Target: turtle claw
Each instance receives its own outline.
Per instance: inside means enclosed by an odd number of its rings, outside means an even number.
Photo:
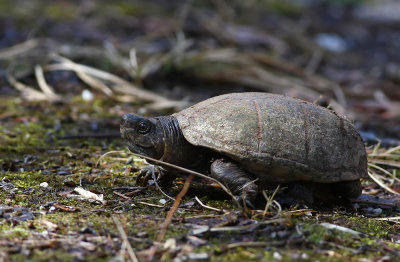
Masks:
[[[136,183],[141,186],[146,186],[151,179],[152,179],[154,175],[155,178],[155,173],[156,171],[154,166],[153,165],[149,165],[144,167],[139,171],[139,173],[136,179]]]
[[[287,185],[288,187],[285,192],[281,194],[276,196],[276,199],[282,207],[296,207],[307,208],[313,206],[314,201],[313,196],[313,184],[308,183],[304,182],[297,182],[299,183],[294,183]]]
[[[166,170],[159,166],[149,165],[144,167],[140,170],[136,180],[138,185],[143,186],[149,185],[148,184],[150,180],[152,180],[159,184],[161,186],[169,186],[175,178],[175,177],[166,172]]]
[[[237,196],[236,199],[240,204],[241,206],[246,207],[250,207],[251,209],[255,209],[255,207],[251,201],[249,200],[247,196]]]
[[[280,197],[276,197],[277,202],[283,207],[288,208],[295,208],[293,207],[302,208],[308,208],[308,206],[303,199],[296,198],[289,196],[282,196]]]

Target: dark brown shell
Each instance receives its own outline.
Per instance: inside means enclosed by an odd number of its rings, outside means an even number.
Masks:
[[[303,180],[328,183],[332,182],[356,180],[367,176],[367,157],[363,142],[358,132],[352,123],[327,109],[304,101],[274,94],[260,93],[235,93],[215,97],[201,102],[174,115],[177,119],[184,136],[189,143],[207,148],[225,155],[238,162],[243,168],[258,176],[261,182],[286,182]]]

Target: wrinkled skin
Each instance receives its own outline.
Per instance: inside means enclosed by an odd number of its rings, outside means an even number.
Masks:
[[[272,185],[283,184],[287,188],[285,194],[279,197],[280,202],[288,206],[298,204],[313,206],[314,198],[329,202],[342,202],[347,199],[359,197],[362,189],[359,177],[365,177],[367,162],[365,149],[357,131],[351,123],[328,110],[303,101],[264,93],[241,93],[224,95],[207,100],[171,116],[162,116],[148,119],[140,116],[129,114],[123,116],[121,123],[121,135],[126,140],[131,151],[207,174],[225,184],[242,204],[252,206],[252,202],[256,197],[258,190]],[[159,170],[164,182],[174,178],[164,176],[174,174],[173,170]],[[151,174],[148,169],[144,169],[140,176],[149,179]]]

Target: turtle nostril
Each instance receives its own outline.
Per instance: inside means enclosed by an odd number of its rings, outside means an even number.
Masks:
[[[120,125],[123,126],[127,127],[128,126],[130,121],[130,117],[129,114],[126,114],[122,116],[121,120]]]

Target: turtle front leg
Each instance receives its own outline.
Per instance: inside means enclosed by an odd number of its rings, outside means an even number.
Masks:
[[[254,207],[251,202],[256,198],[258,187],[252,180],[249,174],[244,171],[238,167],[235,163],[226,161],[223,159],[217,159],[212,163],[211,168],[211,176],[219,181],[227,187],[228,187],[238,200],[240,204],[244,205],[245,202],[249,207]]]
[[[147,185],[149,180],[154,179],[155,179],[157,183],[161,186],[168,186],[172,183],[175,178],[176,177],[172,175],[166,170],[163,167],[155,165],[149,165],[144,167],[140,170],[136,180],[138,185],[145,186]]]

